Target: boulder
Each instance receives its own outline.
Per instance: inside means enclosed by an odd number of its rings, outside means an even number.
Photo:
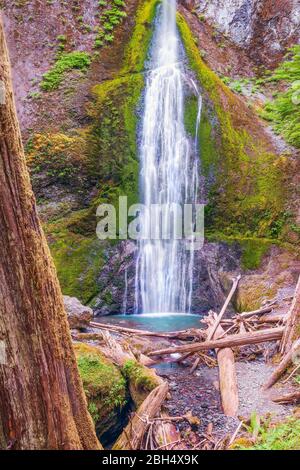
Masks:
[[[87,328],[89,324],[93,317],[93,312],[91,308],[83,305],[81,303],[78,299],[74,297],[64,296],[64,304],[65,308],[68,318],[69,324],[71,329],[82,329]]]

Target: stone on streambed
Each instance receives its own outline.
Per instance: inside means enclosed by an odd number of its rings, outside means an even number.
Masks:
[[[64,296],[64,304],[68,319],[69,324],[71,329],[79,329],[79,330],[87,328],[89,324],[93,317],[93,312],[91,308],[83,305],[79,300],[75,297]]]

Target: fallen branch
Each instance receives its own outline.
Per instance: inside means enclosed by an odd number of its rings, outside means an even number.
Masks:
[[[176,353],[196,353],[199,351],[209,350],[211,349],[242,346],[250,344],[257,344],[263,342],[277,340],[281,339],[284,329],[283,327],[261,330],[244,334],[238,334],[229,336],[219,340],[213,340],[201,342],[198,342],[194,344],[185,345],[153,351],[148,353],[149,356],[157,356],[168,355]]]
[[[237,437],[238,434],[240,430],[244,423],[242,422],[244,421],[240,421],[240,422],[235,431],[230,439],[229,444],[228,442],[228,447],[230,447],[234,442]]]
[[[252,311],[244,312],[237,315],[239,315],[243,317],[249,317],[258,315],[265,314],[272,312],[275,306],[279,304],[289,300],[293,298],[293,296],[289,296],[282,299],[273,301],[267,305],[256,310]]]
[[[293,341],[293,339],[296,335],[295,334],[296,326],[300,321],[300,275],[299,277],[291,306],[287,315],[286,329],[283,335],[282,342],[281,340],[280,350],[282,354],[287,353],[291,346]]]
[[[129,334],[133,336],[142,336],[156,337],[170,339],[179,339],[184,340],[198,338],[200,339],[203,338],[203,331],[200,329],[190,329],[178,331],[170,332],[156,332],[144,330],[138,330],[114,325],[92,322],[88,325],[94,328],[114,332],[122,334]],[[200,316],[199,319],[200,322]]]
[[[113,450],[136,450],[141,449],[143,439],[150,424],[152,419],[158,414],[161,408],[162,404],[166,398],[168,393],[168,384],[165,382],[153,390],[147,397],[134,415],[113,447]]]
[[[288,382],[300,368],[300,364],[298,364],[292,371],[288,376],[282,383],[284,384]]]
[[[216,331],[223,317],[232,298],[237,288],[239,282],[241,278],[240,274],[235,281],[234,281],[230,292],[218,316],[213,327],[210,332],[207,338],[207,341],[209,341],[213,338]]]
[[[272,399],[273,402],[280,404],[295,404],[300,403],[300,392],[298,391],[289,394],[277,397]]]
[[[266,390],[272,387],[283,375],[292,362],[296,355],[300,353],[300,340],[297,340],[292,346],[290,350],[284,357],[280,363],[272,374],[269,379],[264,386],[263,389]]]
[[[234,281],[230,292],[226,299],[226,300],[220,312],[219,316],[216,317],[215,320],[214,324],[210,326],[210,328],[209,332],[206,332],[207,336],[206,340],[208,341],[214,338],[216,332],[225,313],[238,285],[239,281],[241,278],[240,274],[235,281]],[[200,362],[200,357],[197,357],[191,369],[191,375],[196,370]],[[224,331],[221,332],[224,333]]]

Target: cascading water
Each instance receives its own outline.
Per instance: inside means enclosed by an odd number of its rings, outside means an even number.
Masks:
[[[196,147],[186,132],[184,122],[184,91],[187,78],[181,58],[181,45],[176,25],[176,0],[163,0],[157,20],[150,60],[150,70],[146,83],[144,110],[141,132],[140,163],[141,167],[140,175],[141,201],[147,208],[156,203],[164,206],[170,215],[174,204],[193,204],[197,203],[198,169]],[[136,268],[136,303],[135,308],[137,313],[191,312],[193,280],[194,251],[186,248],[185,241],[173,238],[169,240],[159,239],[150,239],[140,240]],[[201,111],[201,97],[199,97],[198,129]],[[147,225],[151,221],[146,218],[143,222],[147,234]],[[196,143],[199,136],[196,130]],[[192,81],[192,86],[196,87]]]

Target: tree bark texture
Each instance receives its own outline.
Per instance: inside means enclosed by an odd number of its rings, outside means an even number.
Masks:
[[[5,91],[4,104],[0,104],[0,320],[0,339],[5,348],[6,360],[0,366],[0,444],[2,448],[21,449],[97,449],[101,447],[96,437],[93,423],[88,411],[85,397],[74,354],[61,292],[52,260],[37,214],[36,205],[27,170],[13,95],[9,60],[2,22],[0,17],[0,80]]]

